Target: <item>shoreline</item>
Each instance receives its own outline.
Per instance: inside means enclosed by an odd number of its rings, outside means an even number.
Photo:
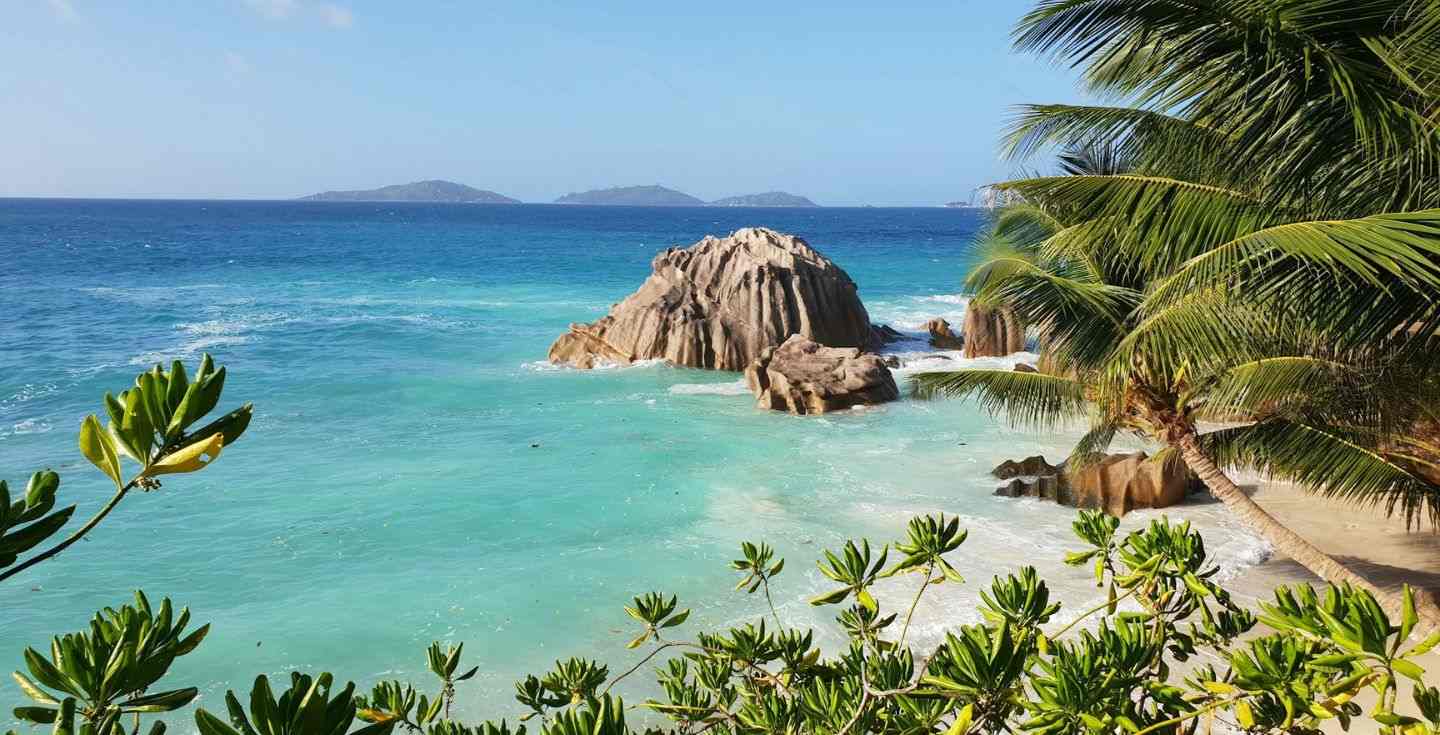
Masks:
[[[1292,483],[1248,479],[1241,483],[1247,490],[1254,489],[1254,499],[1281,522],[1381,588],[1398,590],[1404,582],[1440,595],[1440,533],[1423,521],[1413,530],[1407,530],[1403,518],[1386,518],[1383,508],[1360,506],[1311,494]],[[1227,586],[1251,608],[1256,599],[1269,600],[1275,587],[1286,584],[1306,583],[1319,584],[1320,579],[1276,550],[1267,560],[1243,571]]]

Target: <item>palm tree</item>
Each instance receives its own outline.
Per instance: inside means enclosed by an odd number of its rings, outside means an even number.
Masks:
[[[1221,468],[1246,465],[1333,496],[1383,505],[1411,521],[1440,518],[1439,452],[1405,432],[1436,417],[1440,387],[1432,354],[1440,321],[1440,73],[1440,4],[1402,0],[1045,0],[1017,28],[1018,46],[1054,54],[1082,67],[1092,87],[1130,103],[1114,106],[1034,106],[1024,109],[1010,136],[1011,151],[1022,156],[1058,143],[1074,149],[1061,158],[1066,175],[1029,178],[1000,184],[1024,200],[999,214],[968,285],[980,304],[1006,303],[1037,329],[1045,355],[1042,373],[971,370],[917,376],[920,395],[974,396],[1019,423],[1045,428],[1084,417],[1091,423],[1072,460],[1084,463],[1124,430],[1141,433],[1179,454],[1216,497],[1286,554],[1322,578],[1369,588],[1394,608],[1400,604],[1278,522],[1237,487]],[[1208,421],[1228,426],[1204,433]]]

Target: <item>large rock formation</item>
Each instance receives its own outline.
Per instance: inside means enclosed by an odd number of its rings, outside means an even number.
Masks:
[[[898,388],[888,368],[881,357],[852,348],[826,347],[795,334],[778,347],[765,350],[745,371],[746,380],[760,407],[800,414],[816,414],[848,409],[855,406],[896,400],[899,396]]]
[[[991,473],[1006,482],[997,488],[996,494],[1008,497],[1039,497],[1077,508],[1098,508],[1118,517],[1136,508],[1165,508],[1182,502],[1189,493],[1203,486],[1180,460],[1165,462],[1147,456],[1143,451],[1132,454],[1111,454],[1076,471],[1071,471],[1063,464],[1052,467],[1040,455],[1018,462],[1006,461]]]
[[[947,320],[938,317],[928,321],[926,327],[929,337],[929,344],[934,347],[948,350],[961,349],[963,345],[963,338],[959,335],[954,334]]]
[[[872,338],[870,320],[850,276],[801,239],[762,228],[746,228],[724,238],[708,237],[688,248],[671,248],[655,257],[651,275],[637,291],[611,308],[609,314],[593,324],[575,324],[550,347],[549,360],[588,369],[601,362],[625,363],[661,358],[677,365],[735,371],[745,370],[765,349],[777,346],[795,334],[827,346],[864,348]]]
[[[963,343],[963,356],[967,358],[1004,356],[1025,350],[1025,339],[1024,326],[1010,307],[991,308],[970,303],[966,308],[964,324],[962,328]]]

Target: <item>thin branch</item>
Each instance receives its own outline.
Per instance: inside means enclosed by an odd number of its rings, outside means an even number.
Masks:
[[[58,544],[0,573],[0,582],[5,580],[39,563],[55,556],[82,538],[97,525],[114,509],[130,490],[136,487],[141,478],[137,477],[119,489],[100,511],[73,534]]]
[[[1137,588],[1131,588],[1129,591],[1113,600],[1108,599],[1103,603],[1085,612],[1055,633],[1047,636],[1051,640],[1057,639],[1063,635],[1076,625],[1095,613],[1114,605],[1118,605],[1122,601],[1134,595]]]
[[[906,642],[910,625],[915,611],[921,598],[931,582],[931,576],[934,572],[935,562],[932,560],[926,568],[924,579],[912,602],[906,615],[902,629],[902,633],[899,643],[903,648]]]

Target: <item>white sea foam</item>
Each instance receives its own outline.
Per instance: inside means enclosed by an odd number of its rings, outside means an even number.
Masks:
[[[26,384],[22,386],[10,397],[0,401],[0,408],[6,408],[55,393],[58,389],[58,385],[51,383],[43,384]]]
[[[742,379],[733,382],[719,383],[676,384],[669,388],[669,393],[676,395],[708,395],[731,396],[750,395],[750,390]]]
[[[962,323],[969,296],[962,294],[933,294],[904,297],[892,300],[879,300],[866,304],[873,322],[886,324],[903,332],[924,333],[927,321],[936,318],[943,318],[957,328]]]
[[[582,370],[566,364],[559,364],[546,360],[533,361],[521,363],[522,369],[538,372],[551,372],[570,371],[579,372],[645,369],[665,366],[669,363],[663,359],[657,358],[637,361],[629,364],[624,364],[606,360],[597,361],[590,370]]]
[[[885,354],[897,357],[901,362],[900,367],[891,369],[897,376],[904,377],[922,372],[967,369],[990,369],[1013,370],[1017,364],[1035,365],[1039,358],[1038,354],[1027,352],[1014,353],[1003,357],[988,357],[964,358],[962,352],[957,350],[932,350],[928,351],[890,352]]]
[[[14,424],[11,433],[17,435],[46,433],[52,430],[52,425],[48,422],[41,419],[33,418],[20,421]]]

